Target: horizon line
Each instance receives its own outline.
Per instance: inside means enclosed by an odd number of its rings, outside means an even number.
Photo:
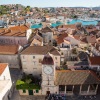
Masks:
[[[32,6],[30,5],[18,4],[24,6],[37,7],[43,8],[52,7],[85,7],[90,8],[93,7],[91,8],[96,7],[100,7],[99,5],[97,6]],[[14,4],[0,4],[1,5],[16,5],[18,3]]]

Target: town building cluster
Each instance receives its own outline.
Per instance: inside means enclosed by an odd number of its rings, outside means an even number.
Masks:
[[[88,16],[88,17],[93,16],[94,12],[94,10],[87,9],[85,8],[80,9],[78,13],[77,10],[79,9],[74,9],[74,10],[70,8],[45,9],[33,8],[30,12],[29,10],[25,16],[24,14],[19,16],[20,10],[13,8],[13,10],[11,10],[11,16],[2,16],[1,26],[0,31],[0,100],[2,96],[3,100],[7,100],[11,97],[12,89],[12,83],[10,75],[9,69],[15,68],[16,69],[20,69],[22,72],[21,78],[17,80],[16,84],[16,88],[19,92],[20,95],[39,95],[56,94],[60,94],[75,95],[73,94],[82,95],[96,95],[99,87],[100,87],[100,24],[99,20],[97,25],[87,25],[85,26],[81,24],[83,23],[79,23],[68,25],[70,24],[65,23],[65,19],[73,14],[74,16],[75,12],[77,12],[77,16],[81,18],[82,15],[81,10],[82,10],[84,14],[85,12],[89,11]],[[59,21],[64,24],[54,27],[50,26],[55,20]],[[40,23],[41,27],[32,28],[31,25],[39,23]],[[6,19],[6,26],[2,26],[4,25],[4,19]],[[95,13],[96,17],[100,15]],[[43,14],[45,15],[41,15],[41,13]]]

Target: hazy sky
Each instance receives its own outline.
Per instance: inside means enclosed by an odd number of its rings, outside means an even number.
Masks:
[[[100,0],[0,0],[0,5],[3,4],[22,4],[26,6],[27,5],[29,5],[33,7],[66,7],[81,6],[91,7],[96,6],[100,6]]]

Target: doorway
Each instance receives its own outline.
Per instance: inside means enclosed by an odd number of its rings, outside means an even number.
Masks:
[[[46,94],[49,95],[50,93],[50,91],[47,91]]]
[[[33,95],[33,90],[28,90],[29,94],[29,95]]]

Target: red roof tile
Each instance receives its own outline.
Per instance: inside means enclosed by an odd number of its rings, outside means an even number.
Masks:
[[[45,55],[43,59],[42,64],[49,65],[54,65],[54,63],[53,59],[50,55],[49,53]]]
[[[17,45],[0,45],[0,54],[16,54],[18,51],[19,46]]]
[[[65,39],[68,35],[69,34],[66,33],[62,34],[56,38],[57,44],[59,44],[64,42],[64,37]]]
[[[29,28],[25,25],[20,25],[22,26],[17,26],[11,27],[7,29],[8,28],[0,29],[0,36],[22,36],[26,36],[26,32],[28,29]],[[18,35],[16,35],[16,34],[17,34]]]
[[[100,65],[100,56],[96,56],[94,57],[90,57],[89,59],[91,63],[91,65]]]
[[[0,76],[2,74],[7,66],[7,64],[5,63],[0,63]]]

